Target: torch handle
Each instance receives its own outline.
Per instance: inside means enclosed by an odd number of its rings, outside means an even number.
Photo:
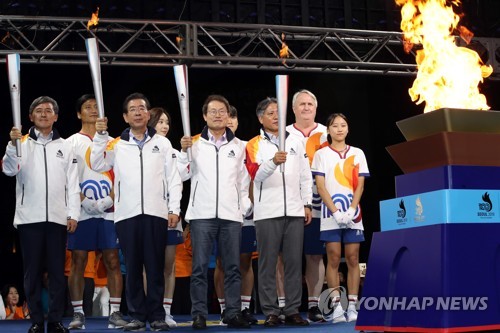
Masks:
[[[20,108],[21,110],[20,101],[20,58],[19,54],[8,54],[6,59],[7,63],[8,73],[9,87],[11,100],[13,121],[14,127],[21,130]],[[16,140],[16,153],[18,157],[21,157],[21,144],[20,140]]]
[[[278,105],[278,121],[279,129],[278,127],[279,149],[281,151],[285,151],[286,127],[287,100],[288,96],[288,75],[276,75],[276,94]],[[280,166],[280,172],[284,173],[285,169],[285,165],[283,162]]]
[[[186,65],[177,65],[173,67],[174,71],[174,74],[178,96],[181,114],[184,136],[191,136],[190,124],[189,109],[188,81],[188,74]],[[192,153],[191,148],[187,148],[188,161],[191,162],[192,160]]]
[[[87,52],[91,73],[94,91],[95,96],[98,109],[99,118],[103,118],[105,117],[101,78],[100,63],[98,46],[96,38],[89,38],[85,40]]]

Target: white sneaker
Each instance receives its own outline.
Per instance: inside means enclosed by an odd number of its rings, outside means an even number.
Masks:
[[[350,322],[356,321],[358,316],[358,313],[355,307],[356,306],[349,306],[347,312],[347,321]]]
[[[69,324],[69,329],[73,330],[76,329],[85,329],[85,317],[83,313],[78,312],[74,312],[72,321]]]
[[[166,314],[165,321],[168,325],[170,328],[177,327],[177,324],[175,320],[174,320],[172,315],[170,314]]]
[[[340,305],[340,304],[336,306],[334,310],[332,322],[335,323],[347,322],[345,315],[345,313],[343,309]]]

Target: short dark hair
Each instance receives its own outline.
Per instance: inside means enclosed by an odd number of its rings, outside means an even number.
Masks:
[[[160,107],[154,107],[149,110],[150,114],[150,119],[147,125],[154,128],[157,124],[162,114],[165,114],[168,120],[169,124],[171,124],[171,117],[168,112],[164,108]]]
[[[77,99],[75,106],[77,114],[79,112],[81,112],[81,108],[84,103],[90,100],[96,100],[95,95],[91,94],[85,94],[83,95]]]
[[[136,92],[127,96],[124,101],[123,106],[123,113],[128,113],[128,109],[127,108],[128,104],[131,100],[140,99],[144,100],[146,104],[146,107],[149,111],[150,107],[150,103],[146,96],[145,95],[141,93]]]
[[[328,118],[326,123],[326,127],[329,128],[333,122],[334,122],[335,118],[339,117],[343,119],[348,123],[347,117],[342,113],[332,113]],[[332,140],[330,134],[327,134],[327,139],[329,144],[333,143],[332,142]]]
[[[36,107],[41,104],[46,103],[51,103],[53,107],[55,114],[58,114],[59,110],[59,108],[57,102],[52,98],[48,96],[41,96],[37,98],[31,103],[31,104],[29,108],[29,114],[31,115]]]
[[[206,115],[208,110],[208,104],[213,101],[218,101],[224,104],[225,105],[228,112],[229,114],[231,107],[230,109],[230,105],[228,101],[224,96],[214,94],[216,95],[212,95],[208,96],[203,105],[202,110],[203,115]]]
[[[238,117],[238,113],[236,107],[235,107],[232,105],[230,105],[229,116],[231,118],[236,118]]]
[[[274,97],[267,97],[267,98],[259,102],[256,108],[256,114],[258,117],[263,115],[264,111],[266,110],[269,105],[274,103],[276,104],[278,103],[276,98]]]

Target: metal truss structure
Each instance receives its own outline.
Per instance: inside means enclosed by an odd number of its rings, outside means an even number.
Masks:
[[[22,63],[43,64],[88,64],[84,39],[95,36],[99,42],[101,66],[161,66],[166,67],[184,63],[194,68],[242,69],[253,70],[294,71],[396,75],[416,75],[415,55],[403,52],[402,34],[398,32],[327,28],[246,24],[138,20],[126,19],[100,19],[97,27],[87,30],[88,18],[37,17],[16,16],[0,16],[0,31],[1,35],[0,52],[4,62],[6,53],[20,53]],[[279,53],[285,43],[288,48],[288,58],[280,58]]]

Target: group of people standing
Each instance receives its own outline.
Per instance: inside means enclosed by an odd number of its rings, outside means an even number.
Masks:
[[[43,269],[49,273],[49,312],[47,318],[47,333],[68,332],[61,321],[64,307],[64,261],[66,245],[72,252],[72,267],[68,282],[74,313],[69,329],[84,329],[83,300],[83,274],[89,250],[101,250],[107,271],[110,296],[109,327],[133,331],[144,331],[148,321],[151,331],[167,331],[176,324],[169,312],[173,291],[175,245],[182,243],[182,229],[179,224],[183,181],[190,180],[190,195],[185,217],[191,232],[192,254],[192,272],[190,285],[192,325],[193,329],[205,329],[207,317],[207,276],[209,260],[214,248],[219,258],[219,301],[224,303],[223,322],[232,328],[248,328],[257,321],[248,311],[253,283],[253,273],[248,269],[255,243],[258,254],[259,301],[265,317],[264,326],[293,325],[304,326],[324,319],[317,303],[326,276],[322,257],[326,251],[328,261],[326,273],[329,288],[339,287],[338,272],[343,241],[348,270],[349,307],[346,312],[339,306],[335,307],[334,322],[357,320],[356,306],[359,280],[359,245],[364,239],[359,201],[363,192],[364,178],[370,174],[362,151],[345,143],[348,127],[344,114],[331,114],[326,127],[315,122],[317,99],[309,90],[300,90],[293,96],[292,107],[297,122],[288,126],[284,152],[279,150],[278,107],[276,98],[266,98],[257,104],[256,114],[262,127],[258,135],[246,143],[235,136],[236,111],[222,95],[209,95],[201,109],[206,125],[199,135],[181,137],[181,151],[175,150],[166,136],[171,121],[164,109],[151,107],[146,95],[138,93],[130,94],[123,103],[123,119],[130,126],[114,139],[107,134],[107,118],[99,118],[95,96],[85,94],[76,103],[77,116],[82,122],[81,132],[63,140],[54,127],[59,111],[56,101],[46,95],[35,99],[29,108],[29,116],[34,125],[24,137],[19,128],[12,128],[2,166],[4,174],[16,177],[16,211],[14,221],[20,236],[24,269],[24,286],[32,324],[28,333],[45,333],[43,310],[39,299]],[[308,321],[299,314],[302,292],[302,250],[306,255],[306,282],[308,290]],[[277,302],[277,268],[283,264],[284,305]],[[126,320],[120,312],[121,294],[124,284],[130,320]],[[127,274],[124,282],[120,271],[119,248],[123,253]],[[16,140],[21,140],[21,154],[16,154]],[[336,293],[334,303],[341,298]]]

